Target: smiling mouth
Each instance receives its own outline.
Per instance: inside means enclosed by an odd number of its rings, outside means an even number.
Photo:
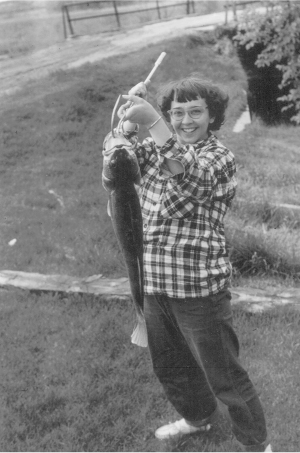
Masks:
[[[191,133],[195,131],[196,131],[197,128],[182,128],[182,131],[186,133]]]

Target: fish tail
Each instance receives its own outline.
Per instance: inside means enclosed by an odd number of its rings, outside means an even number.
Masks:
[[[148,345],[148,338],[147,333],[146,324],[144,316],[138,316],[138,321],[136,326],[131,336],[131,342],[136,345],[142,347],[147,347]]]

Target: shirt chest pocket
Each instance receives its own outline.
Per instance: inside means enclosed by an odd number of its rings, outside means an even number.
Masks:
[[[179,188],[174,186],[168,182],[166,189],[162,196],[160,210],[160,215],[165,218],[186,219],[191,218],[195,211],[195,200],[181,192]]]

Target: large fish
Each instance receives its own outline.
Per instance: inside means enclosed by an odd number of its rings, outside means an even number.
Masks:
[[[131,342],[143,347],[147,347],[147,334],[143,310],[144,296],[143,273],[143,226],[141,210],[139,199],[135,186],[140,184],[141,175],[137,159],[133,149],[134,145],[124,138],[122,135],[112,131],[106,137],[104,141],[102,182],[104,187],[109,193],[108,212],[111,217],[113,228],[127,268],[133,301],[135,306],[137,317],[137,325],[131,337]]]

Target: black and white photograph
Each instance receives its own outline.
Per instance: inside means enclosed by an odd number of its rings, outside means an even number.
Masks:
[[[0,318],[0,452],[300,452],[300,0],[0,0]]]

